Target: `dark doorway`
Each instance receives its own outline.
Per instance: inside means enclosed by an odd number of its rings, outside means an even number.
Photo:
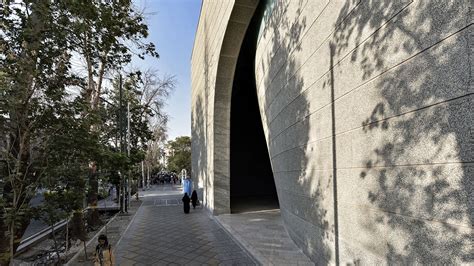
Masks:
[[[261,118],[257,98],[254,66],[256,49],[259,29],[263,15],[263,0],[252,19],[243,42],[237,63],[232,92],[231,107],[230,154],[230,203],[231,213],[236,213],[279,208],[277,195]]]

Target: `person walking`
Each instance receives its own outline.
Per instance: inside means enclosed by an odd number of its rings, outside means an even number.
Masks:
[[[190,199],[187,193],[186,192],[183,198],[182,197],[184,212],[186,214],[188,214],[190,210]]]
[[[103,234],[99,236],[98,240],[99,244],[96,247],[96,249],[94,259],[94,265],[97,266],[111,266],[115,265],[115,261],[111,246],[108,242],[107,236]]]
[[[193,208],[194,210],[198,202],[198,198],[196,190],[193,190],[191,197],[191,199]]]

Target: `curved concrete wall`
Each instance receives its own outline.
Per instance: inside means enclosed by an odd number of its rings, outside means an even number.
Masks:
[[[448,1],[413,1],[405,0],[347,1],[269,0],[258,44],[256,59],[256,81],[261,113],[283,217],[289,233],[298,245],[318,264],[430,263],[453,264],[472,262],[473,186],[473,106],[472,60],[474,43],[472,4],[470,0]],[[228,212],[228,170],[229,98],[235,62],[222,56],[228,54],[235,57],[256,1],[204,1],[193,57],[193,175],[207,192],[206,205],[217,214]],[[237,29],[226,24],[240,17],[241,27]],[[210,12],[212,5],[221,6],[224,11]],[[215,42],[203,42],[210,36],[216,38]]]
[[[258,4],[258,0],[227,0],[223,1],[217,0],[207,0],[203,2],[191,60],[192,68],[192,114],[191,118],[192,124],[192,178],[198,182],[198,186],[203,189],[204,204],[215,214],[230,213],[230,165],[229,161],[230,129],[230,112],[231,92],[235,68],[241,45],[248,25]]]

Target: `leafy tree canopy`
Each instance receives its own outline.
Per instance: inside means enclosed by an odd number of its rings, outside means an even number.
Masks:
[[[181,136],[172,141],[168,142],[169,155],[168,160],[168,169],[176,173],[180,173],[182,169],[186,169],[189,176],[191,173],[191,138],[188,136]]]

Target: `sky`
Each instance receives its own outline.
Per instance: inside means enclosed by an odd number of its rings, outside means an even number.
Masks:
[[[146,58],[144,61],[140,60],[134,60],[133,65],[146,68],[150,67],[158,70],[160,75],[170,74],[176,76],[177,85],[167,102],[165,110],[171,118],[168,124],[168,139],[173,139],[179,136],[191,136],[191,55],[201,7],[201,0],[139,0],[135,2],[140,8],[145,7],[145,13],[147,13],[147,22],[149,29],[149,35],[147,40],[154,43],[160,56],[159,59],[153,58]]]

